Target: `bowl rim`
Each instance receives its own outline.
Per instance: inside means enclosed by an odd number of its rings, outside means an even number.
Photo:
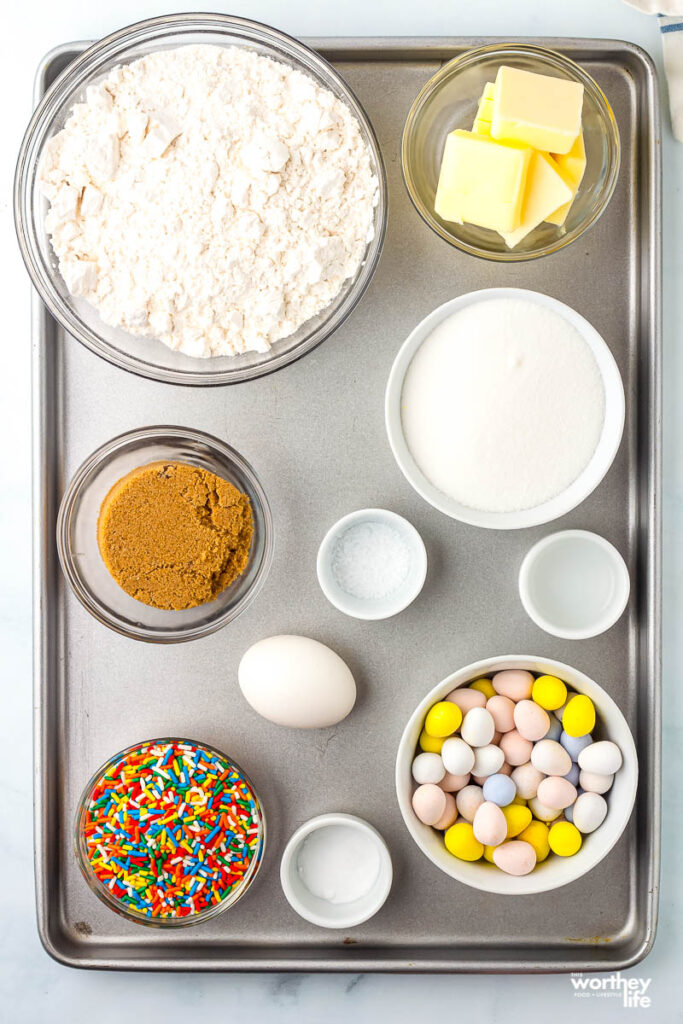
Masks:
[[[372,918],[386,902],[393,882],[393,866],[388,846],[383,837],[373,825],[356,815],[344,812],[328,812],[313,817],[297,828],[286,843],[280,862],[280,879],[283,892],[290,905],[300,917],[315,925],[328,929],[343,929],[357,926]],[[346,918],[338,919],[333,922],[300,899],[290,881],[290,874],[294,869],[297,854],[304,840],[313,832],[331,825],[340,825],[353,828],[366,834],[374,844],[380,856],[379,873],[374,887],[366,895],[346,905],[350,908]],[[350,909],[362,901],[364,909],[358,905],[354,914]],[[337,911],[345,904],[335,904]],[[311,898],[323,902],[312,896]]]
[[[634,806],[638,783],[638,757],[632,733],[621,710],[605,689],[584,673],[563,662],[534,655],[501,655],[477,661],[455,671],[436,684],[420,701],[408,720],[399,742],[395,766],[395,786],[400,812],[410,835],[423,854],[438,868],[456,881],[478,890],[499,895],[522,896],[550,891],[575,881],[598,865],[618,842],[627,826]],[[616,723],[623,763],[615,779],[624,793],[618,805],[613,801],[608,802],[608,815],[600,828],[586,837],[586,842],[577,854],[569,858],[554,857],[557,868],[550,862],[544,862],[555,877],[549,878],[547,870],[533,871],[525,876],[510,876],[501,871],[488,870],[481,861],[469,863],[450,855],[441,843],[440,857],[433,854],[424,841],[436,835],[435,831],[418,820],[412,808],[411,799],[413,784],[410,769],[415,754],[417,739],[427,710],[436,701],[456,688],[466,686],[474,680],[507,669],[517,669],[557,676],[578,692],[587,694],[601,706],[598,710],[610,738]],[[601,833],[603,842],[597,847],[595,840]]]
[[[530,548],[523,559],[519,572],[518,581],[520,599],[525,611],[534,623],[549,634],[564,639],[576,640],[593,638],[609,630],[619,619],[627,607],[630,595],[630,575],[625,560],[617,548],[608,540],[595,532],[581,529],[570,529],[555,532],[543,537]],[[614,572],[616,584],[614,596],[607,610],[590,625],[582,628],[569,628],[553,621],[544,614],[533,599],[530,581],[539,556],[557,544],[570,538],[599,547],[607,554]]]
[[[141,377],[171,384],[197,386],[222,386],[266,376],[298,360],[330,337],[349,317],[367,290],[380,260],[387,229],[388,203],[386,172],[380,146],[369,116],[353,91],[336,69],[320,54],[296,38],[259,21],[218,13],[196,12],[159,16],[133,23],[105,36],[88,47],[62,71],[39,101],[29,121],[20,146],[14,178],[13,203],[15,230],[21,254],[32,283],[46,307],[64,330],[87,348],[113,365]],[[53,277],[44,265],[31,212],[31,182],[40,150],[48,137],[55,112],[77,89],[88,81],[93,63],[132,45],[157,38],[159,42],[174,31],[203,31],[243,36],[245,46],[258,42],[282,47],[310,75],[329,88],[325,78],[331,79],[359,124],[370,154],[378,184],[378,198],[374,236],[367,246],[354,283],[333,314],[289,351],[277,354],[255,367],[189,371],[157,366],[146,358],[120,351],[73,312],[54,286]],[[195,359],[198,364],[210,363],[211,359]]]
[[[525,262],[558,252],[577,239],[596,223],[608,205],[616,187],[621,161],[621,143],[618,125],[610,104],[603,91],[592,76],[579,64],[564,54],[550,48],[530,43],[509,41],[490,44],[469,49],[446,63],[423,85],[412,104],[405,121],[401,142],[401,167],[404,184],[414,208],[425,223],[437,236],[459,250],[481,259],[503,263]],[[421,200],[419,191],[416,187],[409,154],[411,134],[419,119],[422,106],[448,76],[460,68],[474,63],[481,58],[500,54],[502,59],[519,55],[531,56],[552,65],[561,67],[588,90],[602,113],[605,123],[610,126],[609,145],[612,158],[601,200],[586,220],[572,231],[561,234],[553,242],[534,250],[521,251],[515,250],[497,252],[471,244],[446,231]]]
[[[138,641],[163,644],[181,643],[209,636],[233,620],[250,606],[263,587],[271,567],[274,549],[274,528],[271,508],[260,480],[249,462],[231,445],[202,430],[172,425],[156,425],[126,431],[103,443],[88,456],[75,471],[62,497],[57,515],[56,530],[57,552],[62,571],[76,598],[97,621],[121,635]],[[75,505],[87,480],[127,445],[142,440],[149,443],[163,439],[197,441],[232,464],[248,482],[258,502],[263,518],[263,554],[252,583],[237,602],[209,621],[197,626],[189,626],[171,633],[146,626],[134,629],[109,612],[100,601],[96,601],[82,586],[73,561],[69,536]]]
[[[428,558],[424,541],[414,525],[404,517],[388,509],[367,507],[356,510],[343,516],[328,529],[319,547],[316,562],[316,568],[319,585],[328,601],[341,612],[353,618],[366,621],[378,621],[392,617],[404,610],[418,597],[425,583],[428,566]],[[331,586],[332,573],[330,561],[334,544],[339,534],[356,524],[371,521],[400,524],[401,532],[408,537],[412,553],[418,561],[418,574],[413,587],[404,591],[399,588],[393,601],[391,595],[383,599],[366,599],[364,610],[344,599],[344,591]]]
[[[251,779],[238,762],[213,745],[185,737],[164,736],[130,744],[106,760],[89,778],[80,795],[74,817],[73,836],[73,847],[78,866],[90,889],[99,900],[121,917],[145,926],[163,929],[181,928],[196,925],[213,918],[238,902],[246,894],[257,875],[264,860],[267,836],[265,811],[260,797]],[[136,749],[168,743],[184,743],[216,754],[240,773],[253,795],[259,810],[259,844],[240,884],[226,899],[214,904],[197,914],[179,918],[150,918],[128,907],[111,894],[95,873],[82,843],[82,821],[86,811],[87,799],[99,778],[110,766]]]
[[[600,484],[609,470],[620,447],[625,423],[625,395],[622,377],[615,359],[607,343],[592,324],[573,308],[549,295],[528,289],[509,287],[495,287],[468,292],[448,300],[428,314],[415,326],[398,350],[391,368],[385,392],[385,426],[390,446],[397,464],[407,481],[422,498],[435,508],[452,518],[472,526],[502,530],[521,529],[546,524],[570,512],[585,500]],[[554,311],[578,331],[596,361],[604,389],[605,411],[602,431],[593,455],[577,478],[562,491],[541,504],[530,508],[508,512],[494,512],[472,508],[455,501],[430,482],[422,472],[412,456],[403,431],[401,407],[404,381],[415,354],[434,329],[451,315],[468,306],[491,299],[521,298]]]

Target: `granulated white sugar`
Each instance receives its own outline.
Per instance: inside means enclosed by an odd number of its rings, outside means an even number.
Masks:
[[[412,456],[427,479],[446,495],[474,510],[508,512],[536,507],[565,490],[579,476],[592,457],[601,435],[605,412],[605,399],[601,373],[591,350],[576,328],[558,313],[525,299],[490,299],[467,306],[442,322],[426,339],[416,353],[405,377],[402,399],[403,431]]]

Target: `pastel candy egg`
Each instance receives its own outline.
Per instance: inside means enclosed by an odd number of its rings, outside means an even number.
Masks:
[[[539,784],[537,796],[540,802],[549,808],[563,810],[573,804],[577,797],[576,788],[566,778],[551,776],[546,778]]]
[[[514,706],[514,724],[517,730],[522,737],[533,742],[542,739],[547,733],[550,726],[550,720],[547,712],[531,700],[521,700]]]
[[[553,713],[557,720],[562,722],[563,716],[567,701],[559,708],[554,710]]]
[[[551,822],[560,816],[561,812],[559,809],[555,809],[549,808],[540,801],[537,797],[529,799],[528,806],[535,818],[543,822]]]
[[[603,794],[609,791],[613,783],[614,776],[611,774],[604,774],[580,770],[579,779],[579,785],[584,791],[599,794]]]
[[[484,707],[486,703],[487,698],[481,691],[472,689],[468,687],[459,687],[452,691],[445,699],[455,704],[460,708],[463,716],[474,707]]]
[[[619,747],[611,741],[598,741],[585,748],[579,755],[578,760],[579,766],[583,771],[608,775],[613,775],[621,768],[623,761],[622,755]]]
[[[444,743],[441,754],[445,770],[455,775],[462,775],[470,773],[473,767],[475,759],[474,751],[461,737],[450,737]]]
[[[527,806],[527,801],[521,797],[517,795],[513,798],[512,803],[521,806]]]
[[[519,840],[527,842],[533,847],[536,854],[537,864],[543,861],[548,857],[550,850],[550,846],[548,841],[549,829],[547,825],[541,821],[533,820],[519,835]]]
[[[486,778],[483,785],[484,799],[502,807],[512,803],[516,795],[516,786],[511,777],[500,773],[496,773]]]
[[[589,734],[579,737],[570,736],[566,731],[562,730],[559,741],[569,754],[573,762],[578,762],[578,757],[582,750],[593,742],[592,738]]]
[[[512,772],[512,768],[510,764],[505,761],[500,769],[498,774],[502,774],[510,776]]]
[[[559,741],[562,733],[562,724],[554,715],[549,717],[550,721],[549,729],[544,738]]]
[[[437,784],[441,782],[445,774],[445,768],[442,759],[438,754],[426,752],[422,752],[415,757],[412,766],[412,773],[413,777],[418,784],[425,784],[430,783]]]
[[[461,738],[472,747],[482,747],[491,743],[495,730],[494,720],[490,713],[484,708],[472,708],[464,717],[461,728]]]
[[[453,856],[466,861],[477,861],[483,856],[484,846],[474,837],[473,826],[468,822],[457,822],[445,832],[444,841],[446,848]]]
[[[561,707],[565,704],[567,697],[567,688],[563,681],[556,677],[549,675],[541,675],[534,681],[532,689],[532,699],[543,708],[548,711],[553,711]]]
[[[456,704],[446,701],[441,701],[436,704],[428,711],[424,726],[425,732],[431,737],[442,738],[452,735],[460,726],[463,719],[462,712]]]
[[[470,688],[483,694],[487,700],[495,694],[495,691],[491,681],[487,678],[481,678],[470,684]]]
[[[530,672],[518,670],[504,670],[493,676],[492,683],[494,691],[515,701],[531,698],[534,678]]]
[[[427,825],[434,826],[444,814],[447,806],[447,794],[438,786],[434,784],[425,784],[418,787],[413,794],[412,801],[413,810],[420,821]]]
[[[596,717],[594,704],[589,697],[583,694],[577,694],[568,700],[563,713],[562,721],[564,732],[573,737],[581,737],[589,733],[594,729]]]
[[[545,776],[529,762],[515,768],[512,772],[511,776],[516,786],[518,795],[524,799],[529,800],[537,795],[539,785]]]
[[[450,793],[446,793],[446,807],[440,819],[435,823],[433,827],[439,830],[445,830],[451,827],[456,821],[458,814],[454,797]]]
[[[483,855],[485,860],[492,864],[494,863],[493,857],[493,853],[496,848],[495,846],[485,845],[484,848],[484,853]]]
[[[578,764],[573,762],[569,773],[564,777],[575,787],[579,785],[580,771]]]
[[[486,776],[477,776],[472,773],[471,778],[472,782],[479,786],[483,788],[483,785],[486,780]]]
[[[455,799],[458,812],[467,822],[473,822],[477,810],[484,801],[484,795],[481,787],[476,785],[468,785],[458,792]]]
[[[497,694],[487,700],[486,709],[492,715],[496,731],[502,733],[506,733],[514,728],[514,714],[515,704],[510,698]]]
[[[532,817],[532,813],[528,807],[514,804],[511,804],[501,809],[507,824],[507,831],[506,835],[507,839],[512,839],[518,835],[531,823]]]
[[[530,758],[532,764],[545,775],[564,776],[571,770],[572,763],[569,754],[557,741],[542,739],[534,745]]]
[[[492,854],[493,860],[497,867],[506,873],[515,876],[522,876],[530,873],[536,865],[536,853],[533,846],[528,842],[518,840],[511,842],[507,842],[496,848]]]
[[[475,758],[472,775],[484,778],[494,774],[499,773],[504,761],[504,754],[500,747],[492,744],[475,748]]]
[[[607,814],[607,804],[603,796],[590,792],[583,792],[577,799],[572,809],[572,822],[582,834],[589,834],[596,830],[603,822]]]
[[[453,793],[459,791],[469,784],[470,778],[470,773],[459,775],[446,772],[439,785],[444,791]]]
[[[565,857],[575,855],[581,847],[582,843],[582,839],[581,834],[575,825],[566,821],[554,823],[550,829],[548,839],[551,850],[557,855]]]
[[[532,742],[521,736],[518,730],[514,729],[506,733],[501,737],[500,744],[500,748],[503,752],[505,761],[514,767],[527,763],[531,757],[533,746]]]
[[[563,814],[563,818],[573,824],[573,811],[574,805],[572,805],[566,808],[565,807]]]
[[[444,742],[442,738],[430,737],[423,728],[418,742],[421,749],[426,752],[436,753],[440,753]]]
[[[474,817],[473,828],[475,838],[484,845],[497,846],[505,840],[507,833],[507,823],[503,812],[499,806],[492,802],[485,801],[478,809]]]

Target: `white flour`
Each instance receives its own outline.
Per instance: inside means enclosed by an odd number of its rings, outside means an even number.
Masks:
[[[524,299],[492,299],[468,306],[441,323],[418,349],[405,377],[401,414],[406,441],[417,464],[433,485],[463,505],[479,510],[506,512],[536,507],[564,490],[581,474],[597,447],[604,419],[605,400],[601,374],[591,351],[576,329],[557,313]]]
[[[373,209],[377,201],[377,183],[357,121],[347,106],[310,77],[286,65],[242,49],[199,45],[154,53],[111,72],[102,83],[87,90],[86,101],[75,106],[65,126],[48,144],[40,170],[40,187],[51,203],[46,224],[68,290],[94,304],[105,322],[136,334],[157,337],[174,349],[195,356],[230,355],[250,350],[265,352],[274,342],[291,334],[333,300],[347,278],[356,273],[373,233]]]

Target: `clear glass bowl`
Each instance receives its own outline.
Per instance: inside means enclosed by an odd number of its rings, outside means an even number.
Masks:
[[[74,824],[74,849],[81,872],[93,893],[112,910],[127,919],[148,926],[162,928],[182,928],[211,919],[237,903],[248,890],[256,877],[264,856],[266,839],[266,824],[263,806],[249,777],[233,759],[211,745],[184,738],[174,737],[164,737],[133,744],[111,757],[92,776],[85,787],[79,801]],[[114,896],[107,887],[97,876],[89,860],[84,832],[91,794],[99,779],[121,759],[140,748],[169,743],[184,743],[213,754],[240,773],[250,790],[258,809],[258,825],[257,846],[247,870],[239,884],[222,900],[193,915],[182,917],[150,917],[135,910]]]
[[[264,491],[253,469],[236,450],[211,435],[193,429],[171,426],[154,426],[122,434],[96,450],[76,472],[61,502],[57,523],[57,548],[63,571],[77,598],[98,621],[125,636],[146,642],[169,643],[188,641],[209,635],[234,619],[252,603],[267,577],[273,555],[273,526],[270,508]],[[165,610],[152,607],[134,599],[115,582],[100,555],[97,538],[97,522],[102,501],[116,482],[136,467],[161,460],[182,462],[201,467],[230,482],[250,498],[254,523],[254,530],[247,569],[212,601],[186,610]]]
[[[614,191],[620,165],[620,143],[617,125],[608,100],[594,80],[585,70],[563,55],[534,45],[510,43],[503,45],[495,44],[471,50],[444,65],[421,89],[408,114],[402,140],[402,170],[408,193],[420,216],[444,240],[469,254],[500,262],[516,262],[540,257],[557,251],[576,239],[600,217]],[[472,225],[444,221],[434,213],[434,203],[446,134],[455,129],[471,129],[480,97],[487,82],[494,81],[501,64],[528,71],[577,81],[584,85],[583,126],[587,165],[581,186],[562,228],[543,222],[513,249],[508,249],[502,237],[497,232]]]
[[[196,13],[155,18],[124,28],[90,47],[61,74],[39,104],[27,128],[18,159],[14,198],[15,220],[21,252],[33,283],[44,302],[65,330],[91,350],[121,368],[163,382],[196,385],[222,385],[256,378],[285,366],[320,344],[347,319],[367,288],[379,260],[386,229],[387,205],[386,180],[378,142],[366,113],[343,79],[322,57],[298,41],[274,29],[249,20],[217,14]],[[336,299],[294,334],[276,343],[268,353],[249,352],[235,357],[194,358],[175,351],[155,339],[137,337],[103,322],[94,306],[70,294],[62,278],[44,224],[48,204],[37,188],[37,171],[45,143],[64,126],[74,104],[82,100],[87,87],[105,76],[113,67],[131,62],[151,52],[194,44],[242,46],[306,72],[348,105],[357,119],[379,183],[379,200],[375,210],[374,235],[356,275],[346,281]]]

